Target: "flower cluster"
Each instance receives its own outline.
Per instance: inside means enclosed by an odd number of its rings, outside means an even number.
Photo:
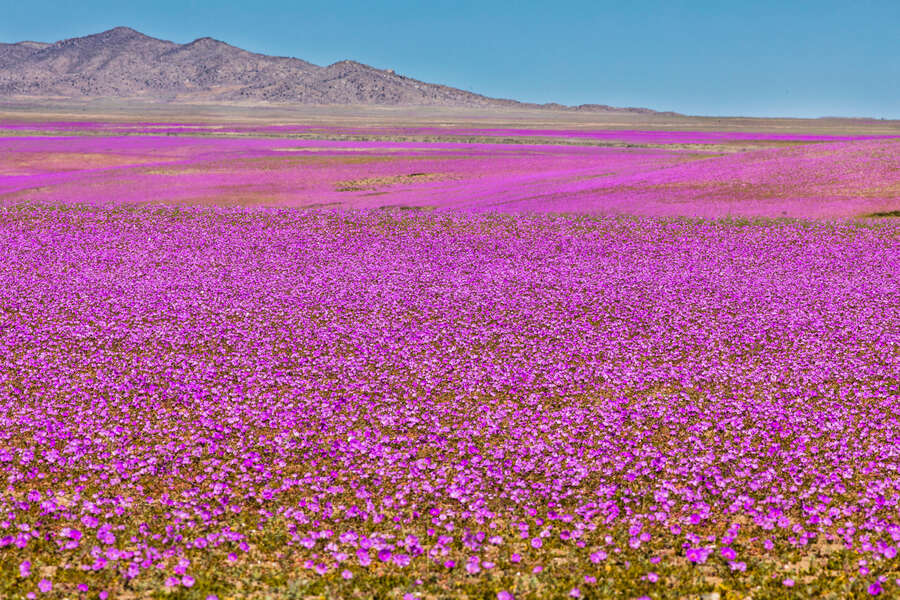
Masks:
[[[489,592],[497,598],[645,596],[727,589],[760,597],[782,593],[896,594],[900,537],[900,380],[900,227],[895,223],[708,220],[371,211],[325,212],[253,208],[87,208],[38,205],[0,210],[0,596],[111,597],[166,589],[199,597],[246,597],[261,589],[337,597],[378,589],[395,597]]]

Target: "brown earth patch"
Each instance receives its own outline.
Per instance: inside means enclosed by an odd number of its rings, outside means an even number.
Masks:
[[[384,176],[342,181],[335,183],[335,191],[357,191],[374,190],[380,187],[416,182],[438,181],[448,179],[449,175],[437,173],[411,173],[406,175]]]
[[[159,158],[97,153],[53,152],[6,152],[0,155],[0,175],[25,175],[29,174],[65,171],[73,171],[140,164],[145,161],[158,161]]]

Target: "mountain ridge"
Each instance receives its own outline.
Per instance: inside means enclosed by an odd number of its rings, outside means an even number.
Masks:
[[[482,108],[543,108],[559,110],[653,114],[658,112],[645,108],[620,108],[597,104],[567,106],[555,103],[537,104],[487,96],[444,85],[425,82],[351,60],[343,60],[322,67],[297,58],[274,56],[251,52],[210,37],[202,37],[184,44],[155,38],[128,27],[117,27],[103,32],[49,43],[29,41],[0,44],[0,97],[140,99],[175,103],[197,101],[230,102],[259,102],[277,104],[475,107]]]

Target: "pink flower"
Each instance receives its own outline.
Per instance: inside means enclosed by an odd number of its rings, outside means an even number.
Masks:
[[[581,597],[581,593],[579,589],[575,587],[573,587],[570,591],[568,595],[573,598],[579,598]]]
[[[652,583],[656,583],[659,579],[658,575],[654,572],[648,572],[647,575],[647,579]]]
[[[531,540],[531,546],[536,549],[541,548],[542,546],[542,542],[541,538],[537,537],[536,537]]]
[[[31,562],[26,560],[19,564],[19,572],[21,577],[26,577],[30,576]]]
[[[510,562],[515,563],[519,563],[521,560],[521,555],[517,553],[513,553],[510,557]]]
[[[795,584],[794,580],[790,578],[785,578],[782,582],[783,585],[787,587],[793,587]]]
[[[346,569],[342,571],[341,575],[343,579],[348,580],[349,580],[353,578],[353,573],[350,571]]]
[[[597,564],[606,559],[608,555],[606,551],[602,550],[598,550],[590,555],[590,561],[595,564]]]
[[[111,532],[107,530],[100,530],[97,535],[97,539],[104,544],[111,545],[115,543],[116,539],[115,535]]]
[[[726,546],[721,549],[721,554],[723,558],[730,561],[736,559],[736,552],[731,548]]]
[[[393,562],[401,567],[405,567],[409,565],[411,561],[410,555],[401,553],[393,556]]]
[[[192,576],[188,575],[184,575],[181,580],[182,585],[186,587],[191,587],[195,584],[195,580]]]
[[[882,586],[880,582],[877,581],[873,583],[868,587],[868,593],[873,596],[879,595],[883,590]]]
[[[705,563],[709,555],[710,550],[705,548],[689,548],[686,553],[686,557],[689,561],[694,563],[701,564]]]
[[[42,579],[38,584],[38,589],[43,593],[47,593],[51,591],[53,586],[51,581],[47,579]]]
[[[503,590],[497,593],[497,600],[515,600],[513,594],[505,590]]]

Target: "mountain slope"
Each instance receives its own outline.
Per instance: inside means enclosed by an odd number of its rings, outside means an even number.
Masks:
[[[0,96],[84,98],[139,98],[164,101],[242,101],[293,104],[344,104],[410,106],[419,105],[458,107],[534,107],[538,105],[488,97],[446,86],[427,83],[352,61],[343,61],[323,67],[295,58],[275,57],[250,52],[210,38],[201,38],[183,45],[150,37],[127,27],[120,27],[101,33],[48,44],[33,42],[0,45]],[[618,109],[601,105],[592,105],[579,110],[654,112],[647,109]],[[559,109],[561,105],[547,105]]]

